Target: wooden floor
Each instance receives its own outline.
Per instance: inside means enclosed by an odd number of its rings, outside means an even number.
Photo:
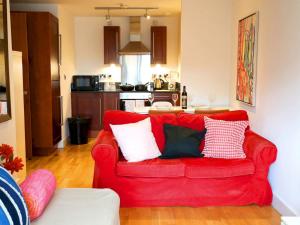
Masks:
[[[280,215],[271,207],[246,206],[244,207],[202,207],[198,208],[184,207],[143,208],[121,208],[120,213],[121,221],[121,225],[280,225]],[[92,140],[89,144],[80,146],[68,146],[63,150],[61,150],[51,156],[43,157],[35,157],[27,162],[29,173],[34,170],[41,168],[47,169],[53,172],[57,179],[58,188],[71,187],[91,187],[93,171],[93,161],[90,152],[93,141]]]

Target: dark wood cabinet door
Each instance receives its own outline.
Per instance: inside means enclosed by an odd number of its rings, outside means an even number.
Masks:
[[[108,110],[119,110],[120,108],[120,102],[119,93],[103,93],[103,100],[102,105],[103,113]]]
[[[53,145],[55,145],[61,140],[62,136],[61,127],[63,122],[62,115],[62,98],[60,95],[60,85],[59,81],[52,81],[52,123],[53,129],[52,127],[53,133]]]
[[[152,26],[151,29],[151,64],[166,64],[167,62],[167,27],[165,26]]]
[[[104,26],[104,64],[119,64],[119,59],[120,41],[120,27],[118,26]]]
[[[22,12],[11,12],[11,21],[12,43],[12,48],[14,51],[18,51],[22,52],[23,79],[24,101],[24,108],[25,130],[26,156],[28,159],[32,158],[32,140],[31,125],[30,90],[29,67],[28,53],[27,32],[27,17],[26,13]]]
[[[101,129],[102,127],[102,119],[103,115],[102,102],[103,102],[102,95],[101,93],[86,92],[72,92],[72,116],[75,117],[79,116],[83,117],[87,117],[91,118],[90,131],[89,137],[95,137]]]
[[[61,119],[62,111],[60,93],[59,63],[58,60],[58,19],[49,13],[47,12],[27,12],[27,29],[28,51],[29,65],[30,87],[31,115],[32,120],[31,124],[32,128],[32,137],[33,151],[34,155],[47,155],[54,151],[57,143],[61,140],[62,133],[61,129],[62,117]]]
[[[50,55],[51,59],[50,63],[51,65],[51,80],[55,80],[58,81],[60,80],[59,65],[59,28],[58,19],[50,14],[49,13],[50,26],[50,30],[51,30],[50,34],[50,38],[51,52],[50,51],[51,57]]]

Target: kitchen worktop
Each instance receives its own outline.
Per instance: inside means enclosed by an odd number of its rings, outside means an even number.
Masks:
[[[91,92],[108,93],[168,93],[179,92],[179,90],[162,90],[146,91],[130,91],[114,90],[100,90],[96,91],[71,91],[74,92]]]

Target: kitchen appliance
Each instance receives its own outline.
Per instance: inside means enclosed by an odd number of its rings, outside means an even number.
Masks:
[[[148,99],[150,98],[151,94],[150,92],[130,92],[128,93],[120,93],[120,109],[124,111],[133,112],[135,107],[140,107],[149,106],[151,105]]]
[[[135,87],[133,85],[129,84],[122,84],[119,86],[122,91],[133,91]]]
[[[100,83],[99,80],[99,76],[95,75],[74,75],[72,79],[71,90],[74,91],[96,91],[103,90],[104,88],[104,83]]]
[[[130,34],[129,38],[130,40],[128,44],[118,52],[121,55],[150,55],[150,51],[141,41],[141,18],[138,16],[134,16],[136,17],[131,17],[129,18],[130,22]]]
[[[155,90],[159,90],[163,89],[163,86],[165,82],[164,81],[161,77],[161,74],[159,77],[154,79],[154,88]]]
[[[147,86],[150,84],[148,83],[144,84],[139,84],[135,85],[135,91],[139,92],[143,92],[148,91]]]

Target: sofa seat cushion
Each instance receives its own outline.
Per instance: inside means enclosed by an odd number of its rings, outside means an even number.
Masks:
[[[136,162],[132,163],[125,161],[119,161],[116,168],[118,177],[119,176],[133,177],[154,178],[163,178],[180,177],[184,177],[185,169],[185,164],[179,159],[163,159],[155,158],[157,159],[148,160],[140,162]]]
[[[53,198],[41,217],[30,224],[33,225],[120,225],[119,216],[119,212],[120,200],[118,195],[113,191],[109,189],[73,188],[68,188],[66,189],[60,189],[56,191]]]
[[[239,176],[252,175],[255,171],[255,167],[253,162],[249,159],[224,159],[206,158],[196,159],[190,158],[185,159],[181,159],[186,166],[185,172],[185,176],[189,178],[225,178]]]

